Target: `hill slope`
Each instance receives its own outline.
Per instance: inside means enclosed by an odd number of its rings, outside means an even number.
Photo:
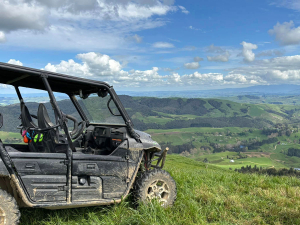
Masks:
[[[22,209],[22,215],[21,224],[26,225],[45,224],[43,225],[58,224],[64,225],[81,224],[160,224],[205,224],[209,223],[216,224],[300,224],[300,203],[299,188],[300,182],[298,178],[282,177],[272,177],[249,174],[242,174],[231,171],[227,171],[203,164],[190,159],[179,156],[172,155],[167,158],[166,168],[176,180],[178,188],[178,198],[175,204],[172,208],[163,209],[155,204],[134,208],[128,199],[120,204],[112,206],[50,211],[41,209]]]
[[[300,106],[270,105],[258,105],[238,103],[226,100],[208,99],[165,98],[161,99],[159,98],[120,96],[121,101],[127,110],[133,121],[136,129],[142,130],[153,129],[169,129],[195,127],[248,127],[259,128],[271,126],[278,122],[285,123],[295,123],[299,122],[298,116],[300,115]],[[3,131],[18,132],[16,128],[21,122],[17,119],[20,115],[20,104],[12,104],[14,105],[0,106],[0,111],[4,116],[4,122]],[[67,114],[71,114],[76,117],[80,117],[74,113],[75,109],[70,100],[62,100],[57,102],[61,110]],[[38,107],[38,103],[34,102],[25,102],[32,114],[36,114]],[[92,108],[95,106],[95,100],[93,96],[86,100]],[[44,103],[49,113],[53,112],[50,103]]]

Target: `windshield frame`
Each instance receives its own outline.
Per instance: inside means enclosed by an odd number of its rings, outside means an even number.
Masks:
[[[110,97],[111,101],[113,101],[120,114],[121,115],[116,115],[122,117],[124,121],[124,124],[111,124],[107,123],[95,122],[89,120],[86,114],[80,105],[77,99],[77,96],[79,96],[74,94],[70,95],[69,93],[69,96],[75,107],[83,120],[87,122],[88,125],[100,125],[119,126],[133,126],[133,124],[123,105],[122,104],[113,88],[112,87],[108,89],[106,88]]]

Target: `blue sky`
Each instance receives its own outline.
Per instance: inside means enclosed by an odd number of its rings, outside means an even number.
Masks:
[[[272,84],[300,84],[300,4],[299,0],[219,0],[201,1],[189,0],[185,1],[163,0],[89,0],[85,1],[75,0],[14,0],[10,1],[0,0],[0,61],[11,63],[109,82],[118,90],[140,91],[145,90],[199,90]]]

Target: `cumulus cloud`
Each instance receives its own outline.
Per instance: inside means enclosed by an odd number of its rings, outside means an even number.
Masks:
[[[229,52],[226,52],[225,54],[213,56],[207,56],[208,61],[221,62],[228,62],[230,56]]]
[[[189,12],[186,8],[182,6],[178,6],[182,13],[187,14],[189,14]]]
[[[180,74],[169,68],[163,68],[161,69],[172,73],[169,75],[160,75],[158,66],[148,70],[135,70],[125,71],[121,63],[107,55],[93,52],[88,53],[78,54],[76,57],[80,62],[70,59],[66,61],[62,61],[58,64],[47,64],[44,69],[49,71],[62,73],[80,77],[92,77],[92,79],[105,81],[115,85],[117,87],[152,87],[161,86],[188,87],[188,86],[199,87],[199,85],[211,86],[234,85],[245,85],[274,84],[287,83],[300,84],[300,55],[278,57],[269,59],[257,60],[246,66],[230,69],[228,69],[228,76],[221,73],[200,73],[197,71],[191,74]],[[198,62],[194,62],[186,64],[190,69],[197,69]],[[11,59],[8,63],[19,65],[23,65],[19,60]]]
[[[33,3],[35,2],[28,2],[19,0],[11,1],[0,0],[0,30],[7,32],[15,30],[23,29],[38,30],[43,30],[48,24],[47,14],[50,12],[44,7]]]
[[[229,74],[241,74],[248,79],[256,80],[258,83],[263,84],[263,83],[268,84],[285,83],[289,83],[300,84],[300,55],[296,55],[294,56],[286,56],[269,59],[258,60],[254,62],[251,66],[236,68],[231,70]]]
[[[275,35],[276,40],[282,45],[296,45],[300,43],[300,25],[299,27],[295,27],[294,22],[292,21],[288,22],[285,22],[281,24],[279,22],[272,28],[274,29],[269,30],[269,34],[271,35]]]
[[[204,59],[200,57],[196,56],[195,58],[194,56],[194,61],[197,62],[203,61]]]
[[[2,43],[6,41],[6,37],[4,33],[5,32],[0,31],[0,43]]]
[[[255,55],[252,50],[257,49],[258,47],[257,45],[243,41],[241,44],[243,47],[242,54],[244,58],[244,61],[247,62],[251,62],[255,60]]]
[[[164,42],[157,42],[152,45],[154,48],[174,48],[174,45],[172,43]]]
[[[112,59],[107,55],[103,55],[99,53],[91,52],[83,54],[78,54],[76,57],[82,61],[82,63],[77,63],[72,59],[65,61],[61,61],[61,63],[57,65],[53,65],[49,62],[44,69],[53,72],[65,73],[70,74],[76,76],[93,76],[110,77],[116,75],[120,73],[122,67],[119,62]]]
[[[66,46],[74,49],[81,45],[82,42],[88,42],[92,46],[99,46],[99,39],[103,45],[110,45],[115,46],[115,49],[120,49],[120,45],[126,47],[122,41],[126,40],[136,32],[141,30],[150,29],[165,25],[167,21],[162,18],[153,18],[154,16],[159,17],[167,15],[168,13],[178,11],[178,7],[174,5],[174,0],[70,0],[14,0],[10,1],[6,0],[0,0],[0,29],[6,36],[9,41],[6,45],[21,46],[39,48],[45,48],[49,45],[57,47]],[[132,36],[137,43],[140,43],[142,37],[136,36]]]
[[[18,60],[12,59],[11,59],[7,62],[10,64],[18,65],[19,66],[23,66],[23,63]]]
[[[232,74],[228,77],[220,73],[204,73],[195,72],[191,74],[187,74],[181,75],[172,71],[175,71],[167,67],[162,70],[172,72],[170,75],[160,75],[158,66],[148,70],[135,70],[125,71],[120,63],[106,55],[93,52],[88,52],[90,53],[78,54],[77,57],[81,62],[76,62],[72,59],[66,61],[62,61],[58,64],[55,65],[50,63],[46,65],[45,70],[82,77],[93,77],[92,79],[100,80],[115,84],[115,86],[121,85],[123,87],[143,87],[166,86],[172,85],[185,87],[187,86],[210,85],[239,84],[248,84],[251,82],[247,78],[243,79],[239,76]],[[191,62],[184,65],[190,69],[196,69],[200,66],[198,62]]]
[[[199,62],[192,62],[190,63],[185,63],[184,65],[186,69],[198,69],[200,67]]]

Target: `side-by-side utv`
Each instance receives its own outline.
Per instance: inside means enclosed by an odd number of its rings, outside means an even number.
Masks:
[[[19,207],[27,207],[53,209],[106,205],[119,202],[130,193],[131,188],[137,202],[157,199],[164,206],[169,206],[173,204],[176,198],[176,184],[167,171],[162,170],[168,149],[162,150],[159,144],[151,139],[150,135],[133,129],[133,124],[112,86],[104,82],[86,79],[3,63],[0,63],[0,83],[15,89],[17,95],[20,102],[20,111],[14,119],[18,121],[16,129],[25,143],[11,144],[0,141],[0,225],[9,225],[18,224],[20,217]],[[41,103],[30,103],[25,101],[21,93],[25,88],[36,89],[48,93],[50,101]],[[8,116],[0,112],[0,123],[5,127],[11,120],[7,121],[6,117],[11,117],[12,113]],[[66,100],[57,101],[57,96],[66,95]],[[35,104],[36,108],[32,108]]]

